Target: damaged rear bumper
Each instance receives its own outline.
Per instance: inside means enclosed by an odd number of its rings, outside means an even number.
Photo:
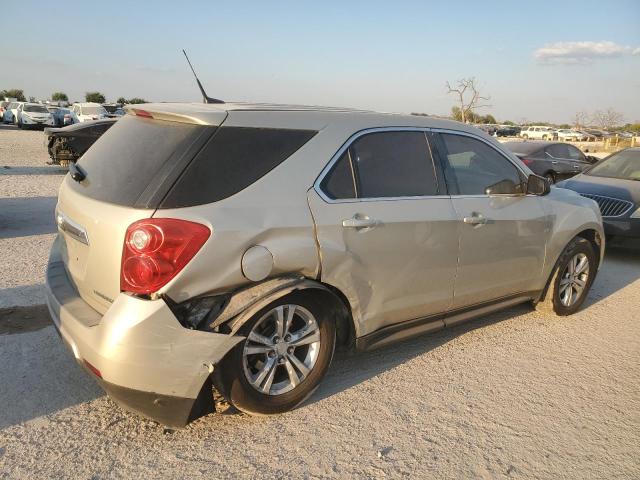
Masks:
[[[187,329],[182,327],[163,299],[147,300],[124,294],[119,295],[104,316],[91,308],[79,295],[68,276],[54,244],[47,271],[46,286],[47,303],[54,323],[65,344],[69,347],[77,361],[92,374],[111,397],[124,407],[171,427],[181,427],[201,414],[210,412],[213,404],[210,377],[212,369],[243,337]]]

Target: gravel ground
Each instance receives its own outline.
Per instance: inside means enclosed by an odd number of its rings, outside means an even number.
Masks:
[[[282,416],[255,418],[227,411],[210,415],[177,432],[165,432],[161,426],[123,411],[105,396],[65,350],[40,308],[5,310],[6,316],[34,322],[26,329],[0,328],[0,478],[249,478],[353,478],[414,477],[471,478],[640,478],[640,310],[640,254],[613,250],[608,255],[584,308],[575,316],[560,318],[536,312],[524,305],[452,329],[365,354],[339,354],[321,387],[303,407]],[[53,203],[32,201],[54,196],[61,177],[42,168],[41,132],[0,131],[0,164],[23,169],[17,176],[0,170],[0,204],[14,206],[0,209],[0,305],[39,305],[40,285],[51,233]],[[24,225],[15,223],[14,212],[22,212],[31,220]],[[23,198],[26,206],[8,203]]]

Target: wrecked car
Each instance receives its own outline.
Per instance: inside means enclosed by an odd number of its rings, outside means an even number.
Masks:
[[[109,118],[92,121],[88,121],[58,128],[44,128],[44,134],[47,139],[47,148],[51,160],[47,164],[54,165],[68,166],[70,162],[75,162],[79,158],[119,119],[117,118]]]
[[[212,385],[235,407],[250,414],[277,414],[297,407],[315,391],[328,369],[336,347],[368,350],[423,333],[433,332],[515,304],[529,302],[562,316],[572,314],[582,305],[602,260],[604,249],[602,220],[596,203],[568,190],[552,188],[488,135],[473,127],[441,119],[325,108],[218,102],[214,104],[149,104],[133,107],[71,168],[60,189],[56,213],[58,234],[51,251],[46,277],[47,301],[55,326],[76,359],[116,402],[124,407],[175,428],[214,409]]]

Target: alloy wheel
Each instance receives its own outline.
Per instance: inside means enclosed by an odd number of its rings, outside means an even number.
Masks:
[[[587,256],[583,253],[578,253],[570,259],[565,268],[561,277],[559,285],[559,295],[561,304],[566,307],[570,307],[576,303],[582,295],[587,284],[589,276],[589,261]]]
[[[314,316],[305,308],[299,305],[288,304],[275,307],[260,318],[247,336],[242,357],[244,374],[249,383],[258,391],[267,395],[279,395],[291,391],[307,378],[314,367],[319,355],[321,338],[318,324]]]

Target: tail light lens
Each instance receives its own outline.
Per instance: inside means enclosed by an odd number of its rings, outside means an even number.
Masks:
[[[212,230],[201,224],[177,219],[163,218],[157,219],[147,219],[136,222],[129,226],[125,235],[121,267],[120,290],[133,293],[144,294],[155,292],[165,285],[181,271],[200,249],[210,236]]]
[[[533,162],[533,160],[531,159],[525,158],[521,158],[521,160],[525,165],[530,166]]]

